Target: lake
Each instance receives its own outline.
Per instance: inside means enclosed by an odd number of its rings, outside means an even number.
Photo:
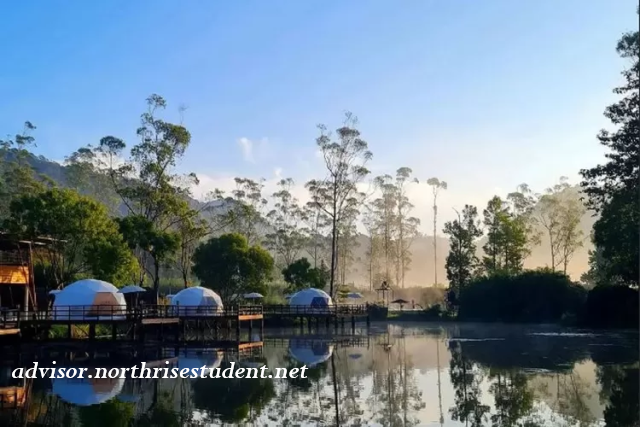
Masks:
[[[226,366],[231,360],[250,367],[264,362],[269,368],[307,366],[308,377],[304,379],[215,379],[103,380],[90,382],[38,379],[25,383],[25,400],[0,410],[0,425],[95,426],[169,426],[240,425],[309,426],[322,425],[362,426],[638,426],[639,345],[637,332],[610,332],[563,329],[551,326],[508,326],[465,324],[398,324],[372,323],[370,330],[331,336],[326,332],[303,333],[295,330],[266,330],[263,349],[249,354],[225,353],[203,349],[169,349],[167,355],[181,367]],[[0,391],[18,384],[10,376],[11,362],[5,361]],[[121,361],[109,360],[112,366],[132,366]],[[101,361],[99,354],[91,362]]]

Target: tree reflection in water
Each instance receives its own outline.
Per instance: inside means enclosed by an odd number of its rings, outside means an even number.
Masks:
[[[192,398],[195,408],[205,412],[209,421],[219,420],[224,423],[236,423],[259,416],[261,411],[275,396],[274,380],[269,378],[245,378],[241,379],[233,378],[199,378],[192,381],[193,394]],[[231,365],[224,363],[220,368],[224,369]]]
[[[527,352],[522,333],[517,336],[518,343],[480,339],[462,339],[457,331],[446,330],[451,338],[446,346],[439,346],[439,336],[422,328],[389,327],[384,335],[372,338],[369,346],[352,347],[327,340],[316,342],[307,338],[306,350],[291,352],[287,340],[283,346],[264,347],[264,362],[270,367],[300,367],[307,363],[307,379],[266,379],[128,380],[117,397],[93,406],[76,406],[51,392],[51,380],[35,380],[30,387],[26,404],[11,411],[0,410],[0,425],[29,425],[91,427],[95,426],[166,427],[209,425],[336,425],[345,426],[368,425],[396,426],[435,425],[511,427],[593,427],[597,426],[638,427],[639,369],[637,350],[632,345],[622,346],[609,344],[607,335],[585,342],[548,336],[532,339],[530,345],[537,343],[546,346]],[[317,364],[299,359],[305,352],[316,357]],[[444,419],[438,424],[440,400],[441,385]],[[443,369],[439,382],[435,366]]]
[[[450,413],[453,420],[464,422],[465,426],[474,427],[480,427],[484,425],[484,422],[490,409],[488,405],[481,403],[481,391],[480,386],[483,379],[483,373],[474,363],[464,356],[462,348],[459,342],[450,342],[449,348],[451,355],[449,370],[450,375],[450,379],[455,391],[455,406],[450,409]]]

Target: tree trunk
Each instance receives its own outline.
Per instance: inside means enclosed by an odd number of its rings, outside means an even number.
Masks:
[[[188,275],[186,271],[184,271],[182,272],[184,287],[184,289],[188,288]]]
[[[339,404],[339,400],[337,380],[336,370],[335,367],[334,354],[332,354],[331,357],[332,379],[333,385],[334,397],[335,411],[336,421],[335,425],[340,427]]]
[[[333,298],[333,293],[335,280],[335,276],[337,260],[337,239],[335,227],[335,219],[333,220],[332,243],[331,269],[330,276],[330,294]]]
[[[158,261],[155,257],[154,260],[154,280],[153,284],[156,300],[156,305],[158,304],[159,296],[159,272],[160,266]]]
[[[437,270],[437,241],[436,237],[437,231],[437,211],[436,198],[434,195],[434,202],[433,209],[434,213],[433,232],[433,239],[434,239],[433,243],[434,253],[434,287],[437,287],[438,283]]]

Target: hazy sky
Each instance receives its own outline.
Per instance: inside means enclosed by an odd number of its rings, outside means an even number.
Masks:
[[[147,96],[157,92],[170,102],[165,116],[178,121],[178,106],[187,105],[184,122],[192,134],[192,145],[180,168],[198,173],[203,182],[199,192],[218,186],[229,188],[233,176],[263,177],[275,181],[277,176],[290,176],[300,183],[323,174],[315,151],[316,123],[337,127],[345,110],[353,111],[360,119],[360,129],[375,156],[370,166],[375,174],[395,171],[399,166],[410,166],[422,180],[434,175],[449,182],[449,190],[442,195],[440,212],[445,220],[466,202],[483,206],[492,194],[504,195],[522,181],[541,191],[563,174],[577,180],[578,169],[600,162],[603,153],[594,136],[607,123],[601,112],[614,98],[612,92],[624,64],[614,50],[623,31],[637,29],[636,0],[547,0],[531,1],[505,0],[460,1],[438,0],[261,0],[225,1],[186,0],[26,1],[1,2],[0,134],[17,133],[26,119],[37,125],[38,153],[57,161],[84,144],[97,143],[102,136],[114,135],[134,144],[136,127]],[[430,221],[426,186],[412,189],[420,218]]]

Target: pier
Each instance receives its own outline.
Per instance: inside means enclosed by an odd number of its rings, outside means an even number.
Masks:
[[[265,320],[279,321],[283,319],[296,322],[301,328],[306,324],[310,331],[312,327],[345,328],[347,321],[353,331],[357,322],[364,321],[369,325],[369,312],[365,305],[335,305],[322,307],[278,305],[239,305],[221,308],[215,307],[183,307],[172,305],[149,305],[130,309],[119,306],[100,306],[59,306],[42,311],[3,310],[0,314],[0,337],[13,335],[23,341],[67,341],[76,339],[105,340],[180,342],[197,342],[218,341],[235,333],[235,342],[240,342],[243,331],[248,332],[251,342],[255,326],[263,337]]]

